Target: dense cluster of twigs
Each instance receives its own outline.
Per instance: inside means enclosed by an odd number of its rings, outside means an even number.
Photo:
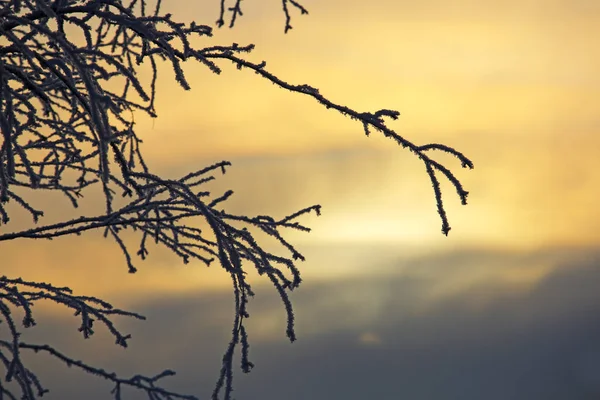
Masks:
[[[444,234],[450,230],[443,206],[437,173],[444,175],[455,187],[464,205],[468,194],[450,171],[427,155],[429,150],[441,150],[456,156],[464,167],[473,168],[471,161],[450,147],[437,144],[417,146],[388,128],[383,117],[398,118],[397,111],[358,112],[330,101],[309,85],[291,85],[265,69],[265,62],[253,63],[243,58],[254,46],[229,45],[194,48],[190,43],[190,37],[212,37],[212,28],[204,25],[178,23],[162,12],[160,0],[151,7],[143,0],[2,0],[0,4],[0,126],[2,134],[0,155],[0,230],[9,226],[8,204],[15,204],[30,213],[36,223],[32,228],[20,231],[0,233],[0,241],[22,238],[52,238],[99,229],[116,242],[123,252],[130,272],[136,272],[132,255],[122,236],[128,228],[139,235],[137,254],[142,260],[148,255],[147,241],[151,240],[169,249],[186,263],[195,259],[208,265],[216,259],[232,278],[235,301],[235,315],[231,341],[225,353],[213,397],[217,400],[223,390],[226,399],[231,398],[234,348],[241,343],[242,368],[246,373],[254,366],[248,359],[248,339],[243,320],[249,317],[246,304],[254,292],[245,277],[247,265],[253,265],[260,275],[266,275],[280,294],[287,313],[287,336],[294,341],[294,315],[287,291],[297,288],[302,280],[294,262],[305,258],[280,235],[283,228],[310,231],[296,220],[309,212],[320,213],[320,205],[309,207],[282,218],[234,215],[217,208],[234,192],[230,191],[216,197],[202,189],[218,170],[224,171],[230,164],[225,161],[192,172],[178,179],[167,179],[152,173],[142,157],[139,137],[135,134],[133,116],[136,111],[155,117],[157,62],[170,62],[180,87],[190,89],[180,63],[192,59],[206,65],[213,73],[220,73],[219,60],[228,60],[241,69],[249,69],[280,87],[310,96],[328,108],[332,108],[362,123],[366,134],[375,129],[413,152],[423,161],[432,183]],[[119,400],[121,386],[128,385],[146,391],[151,399],[190,399],[194,397],[172,393],[155,385],[158,379],[174,373],[167,371],[154,377],[137,376],[125,379],[70,358],[48,345],[35,345],[20,341],[18,325],[11,313],[11,307],[24,310],[23,328],[34,326],[31,304],[40,299],[50,300],[75,310],[82,320],[81,331],[86,338],[93,334],[92,321],[100,321],[115,337],[118,345],[126,346],[127,337],[116,329],[110,319],[114,315],[144,318],[136,314],[114,309],[107,303],[91,297],[74,296],[67,288],[3,277],[0,281],[0,312],[12,339],[0,342],[0,358],[8,371],[4,381],[16,381],[25,399],[35,399],[45,391],[34,372],[23,365],[20,355],[21,350],[43,351],[69,364],[112,381],[115,385],[114,398]],[[50,225],[37,225],[44,212],[30,204],[25,193],[41,189],[63,193],[75,208],[89,186],[101,186],[106,210],[101,215],[77,218]],[[255,239],[255,231],[263,232],[276,239],[291,254],[286,257],[267,252]],[[294,0],[282,0],[286,33],[290,28],[290,8],[294,7],[304,14],[307,10]],[[149,83],[140,82],[137,72],[141,64],[151,65],[152,73]],[[241,14],[240,0],[236,0],[231,11],[230,27]],[[221,10],[217,25],[223,25],[226,11],[225,0],[221,0]],[[0,396],[17,397],[0,381]],[[208,234],[199,228],[199,220],[210,228]]]

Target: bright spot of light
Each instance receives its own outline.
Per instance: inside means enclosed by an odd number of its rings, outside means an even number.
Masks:
[[[359,341],[361,344],[368,345],[377,345],[381,343],[381,338],[376,334],[372,332],[365,332],[359,336]]]

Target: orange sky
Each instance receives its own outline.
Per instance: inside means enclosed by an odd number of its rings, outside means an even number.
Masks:
[[[302,219],[313,232],[284,234],[308,259],[299,265],[305,282],[290,296],[296,311],[298,343],[284,346],[285,316],[278,294],[251,272],[250,277],[257,296],[251,301],[248,327],[257,368],[247,377],[236,371],[236,392],[243,398],[276,398],[282,391],[292,399],[319,398],[365,398],[380,390],[381,398],[547,399],[600,393],[599,294],[600,106],[600,0],[379,0],[375,1],[303,0],[311,15],[293,14],[293,31],[283,35],[284,18],[278,2],[243,1],[244,15],[233,29],[215,29],[215,36],[195,45],[257,44],[249,60],[267,60],[267,69],[292,84],[310,84],[331,100],[358,110],[399,109],[401,118],[388,125],[415,144],[441,143],[455,147],[474,161],[475,170],[465,170],[450,156],[435,157],[454,172],[469,192],[469,206],[461,206],[451,184],[441,180],[451,231],[448,237],[442,235],[432,187],[422,163],[411,154],[375,133],[366,138],[361,124],[323,107],[309,97],[284,91],[252,73],[222,64],[223,72],[219,77],[193,61],[182,65],[193,90],[186,92],[178,87],[168,64],[160,70],[156,121],[136,115],[138,134],[143,138],[146,160],[153,171],[171,179],[223,159],[234,165],[208,187],[216,194],[231,188],[236,192],[223,207],[237,214],[283,216],[312,204],[322,204],[322,216]],[[148,261],[137,261],[138,273],[130,275],[118,246],[98,232],[48,241],[17,240],[0,244],[2,275],[71,286],[79,294],[101,297],[114,305],[150,316],[144,323],[118,321],[135,339],[126,353],[114,347],[102,328],[94,340],[80,341],[76,321],[58,318],[55,313],[39,313],[43,328],[29,329],[25,334],[60,345],[82,359],[112,362],[117,370],[146,372],[173,367],[189,392],[210,389],[231,331],[231,280],[218,265],[183,264],[168,251],[152,248]],[[163,1],[174,19],[215,25],[219,1]],[[34,365],[50,374],[46,381],[59,388],[49,399],[62,398],[60,390],[77,397],[106,394],[45,361]],[[45,223],[92,212],[100,202],[92,196],[75,213],[61,197],[39,196],[31,204],[46,209]],[[29,225],[29,216],[18,211],[0,233]]]
[[[159,82],[158,120],[139,119],[138,133],[144,138],[146,157],[152,167],[170,177],[225,158],[234,164],[214,187],[237,191],[229,203],[230,210],[244,213],[281,215],[315,203],[323,204],[323,217],[307,219],[314,232],[288,236],[303,245],[351,243],[393,244],[411,254],[469,248],[495,248],[520,251],[558,245],[579,246],[598,243],[597,187],[600,182],[599,127],[600,50],[596,44],[600,28],[593,16],[600,6],[596,1],[534,1],[512,0],[500,3],[462,0],[451,4],[443,0],[382,2],[376,8],[366,2],[336,2],[304,2],[311,15],[293,18],[294,29],[284,36],[281,11],[270,4],[248,4],[237,28],[216,30],[214,38],[205,43],[256,43],[257,49],[248,57],[255,61],[266,60],[270,71],[292,83],[309,83],[333,100],[363,112],[386,108],[401,110],[401,118],[389,126],[416,143],[442,142],[463,152],[475,162],[475,171],[463,170],[454,160],[440,156],[470,191],[468,207],[461,207],[450,185],[442,182],[452,232],[448,238],[442,236],[430,182],[421,163],[390,141],[377,137],[365,138],[361,126],[301,95],[289,93],[248,72],[226,67],[219,77],[192,61],[183,65],[193,90],[185,92],[176,85],[169,67],[163,68]],[[52,278],[93,294],[120,293],[127,287],[144,294],[146,290],[184,291],[228,284],[217,268],[183,267],[165,253],[140,265],[140,273],[117,282],[107,273],[90,284],[88,277],[96,267],[125,274],[126,269],[115,244],[102,242],[97,234],[45,243],[3,243],[6,260],[28,265],[26,275]],[[347,264],[324,270],[321,266],[340,256],[320,250],[316,261],[310,259],[301,266],[309,279],[333,279],[339,274],[360,274],[364,266],[349,259]],[[216,18],[218,2],[181,2],[169,3],[175,17],[211,23]],[[533,272],[516,267],[500,272],[490,269],[488,280],[503,275],[508,281],[537,280],[548,270],[542,265]],[[84,255],[68,254],[73,245],[86,250]],[[101,266],[97,258],[88,256],[100,252],[105,259]],[[386,254],[367,254],[363,257],[384,259]],[[37,249],[23,255],[24,246]],[[464,282],[474,279],[465,272]]]

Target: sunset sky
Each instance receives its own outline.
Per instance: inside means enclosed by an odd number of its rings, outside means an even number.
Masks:
[[[284,19],[279,2],[243,1],[244,13],[234,29],[215,29],[214,37],[196,45],[255,43],[256,49],[246,57],[254,62],[267,61],[267,70],[293,84],[311,84],[330,100],[363,112],[385,108],[400,110],[401,118],[387,125],[415,144],[442,143],[461,151],[475,163],[475,170],[462,169],[458,161],[441,154],[434,156],[453,171],[470,193],[468,206],[461,206],[452,185],[440,178],[452,232],[444,237],[431,184],[422,163],[415,156],[375,132],[366,138],[361,124],[325,108],[307,96],[286,91],[251,73],[222,63],[223,73],[217,76],[196,62],[183,64],[192,91],[179,88],[169,67],[162,68],[158,84],[157,120],[140,117],[137,128],[149,166],[163,176],[176,178],[193,169],[227,159],[233,166],[210,187],[216,193],[235,190],[225,209],[248,215],[284,216],[312,204],[322,204],[322,216],[302,219],[313,231],[286,235],[308,259],[300,265],[304,283],[290,297],[296,308],[298,343],[286,342],[284,308],[270,283],[252,276],[257,298],[250,303],[249,337],[255,369],[248,375],[235,371],[236,396],[241,399],[547,399],[594,399],[600,397],[600,171],[600,45],[600,0],[421,0],[328,1],[305,0],[308,17],[292,11],[292,31],[283,35]],[[133,334],[132,348],[122,352],[104,333],[85,343],[77,335],[78,324],[64,314],[47,316],[31,337],[54,340],[61,349],[128,375],[157,373],[166,367],[179,371],[171,386],[205,398],[211,393],[229,337],[233,306],[228,275],[215,265],[209,269],[198,263],[185,266],[167,252],[156,251],[130,276],[117,245],[94,233],[47,242],[16,241],[2,244],[2,274],[67,285],[80,294],[93,295],[150,317],[146,323],[123,321],[122,327]],[[48,374],[49,400],[63,398],[66,390],[91,399],[107,399],[110,385],[48,365],[39,366]],[[218,15],[218,1],[177,1],[166,5],[176,20],[213,24]],[[50,220],[72,214],[62,206],[45,206]],[[63,377],[83,377],[74,385]]]

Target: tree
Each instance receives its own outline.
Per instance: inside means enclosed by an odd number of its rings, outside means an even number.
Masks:
[[[254,294],[244,275],[250,265],[271,281],[281,298],[287,313],[287,337],[295,341],[293,308],[287,294],[302,282],[295,262],[305,257],[281,235],[282,229],[310,230],[297,220],[309,212],[321,213],[317,204],[283,217],[232,215],[219,207],[234,193],[230,190],[217,196],[201,189],[220,169],[223,174],[230,165],[226,160],[191,172],[177,179],[155,175],[143,159],[140,138],[135,134],[134,111],[157,117],[154,105],[159,62],[169,62],[182,89],[189,90],[181,62],[195,59],[217,74],[221,73],[220,62],[231,62],[239,69],[249,70],[283,89],[309,96],[325,106],[362,123],[366,136],[375,130],[415,154],[424,164],[433,187],[444,235],[450,231],[437,175],[441,174],[453,184],[464,205],[468,194],[451,171],[428,156],[431,150],[439,150],[457,157],[464,167],[473,168],[472,162],[460,152],[441,144],[415,145],[386,126],[385,118],[398,119],[398,111],[384,109],[374,112],[360,112],[334,102],[309,85],[288,83],[267,69],[265,62],[255,63],[245,58],[254,45],[216,45],[197,49],[189,43],[193,37],[212,37],[211,26],[179,23],[171,15],[162,13],[160,0],[151,7],[146,0],[7,0],[0,2],[0,126],[2,134],[0,153],[0,218],[3,231],[10,226],[9,206],[21,207],[31,215],[35,225],[22,231],[0,232],[0,241],[19,239],[48,239],[100,229],[121,248],[130,273],[136,273],[132,253],[123,236],[124,231],[135,232],[140,242],[136,254],[143,260],[148,256],[147,241],[152,240],[170,250],[185,263],[196,260],[208,265],[216,260],[231,277],[235,303],[232,337],[224,355],[213,397],[231,399],[234,349],[241,344],[241,369],[248,373],[254,365],[248,360],[248,335],[244,326],[249,298]],[[21,342],[20,329],[36,325],[31,305],[40,300],[49,300],[74,310],[81,320],[79,330],[86,339],[92,336],[97,325],[105,325],[120,346],[126,347],[130,336],[119,331],[113,323],[113,315],[144,319],[141,315],[115,308],[101,299],[73,294],[69,288],[3,276],[0,280],[0,310],[9,338],[0,340],[0,358],[6,370],[5,382],[0,381],[0,395],[15,399],[19,390],[23,399],[37,399],[47,391],[33,369],[25,365],[20,355],[27,351],[47,353],[69,365],[113,382],[113,397],[118,400],[122,387],[129,386],[145,391],[150,399],[192,399],[196,397],[172,392],[157,385],[162,378],[175,373],[167,370],[153,377],[138,375],[126,379],[68,356],[50,345]],[[62,193],[74,208],[91,187],[101,187],[105,211],[99,215],[79,217],[53,224],[39,225],[43,212],[28,201],[32,191],[51,191]],[[262,232],[276,239],[290,253],[286,258],[266,251],[257,241],[255,232]],[[240,0],[226,10],[225,0],[221,0],[217,26],[223,26],[228,11],[230,28],[242,13]],[[282,0],[286,34],[290,28],[291,12],[309,13],[295,0]],[[141,64],[150,65],[153,73],[149,82],[141,82],[137,77]],[[209,227],[208,234],[197,227],[200,220]],[[15,319],[14,310],[24,313],[22,321]]]

